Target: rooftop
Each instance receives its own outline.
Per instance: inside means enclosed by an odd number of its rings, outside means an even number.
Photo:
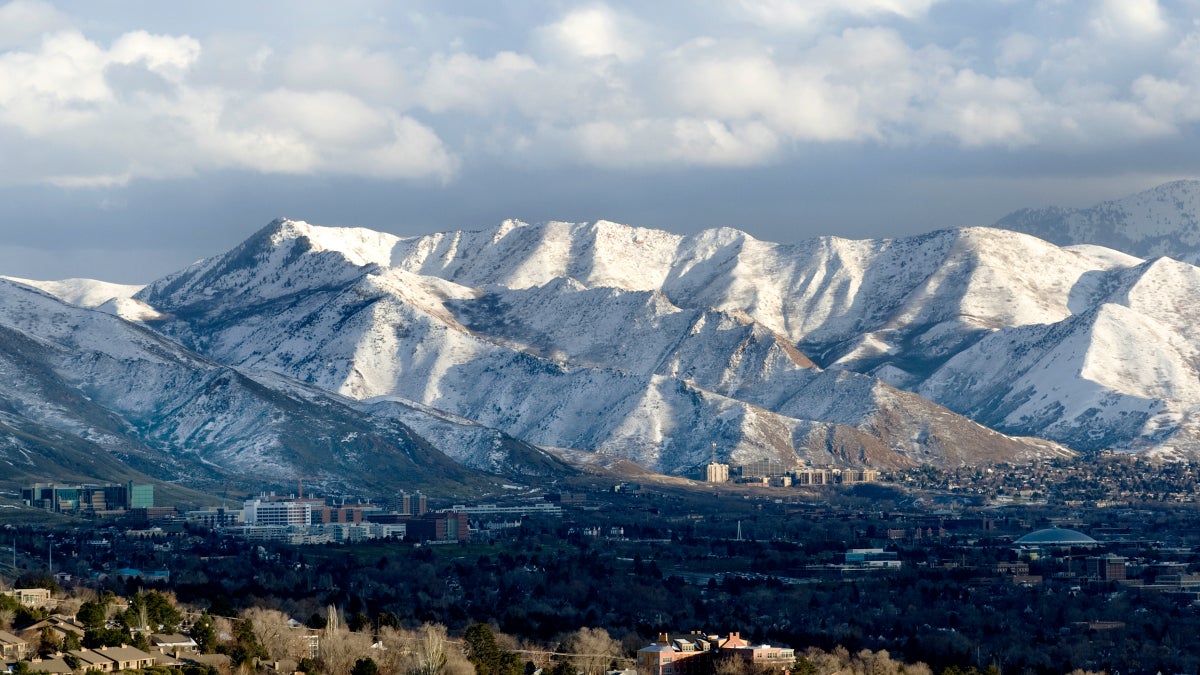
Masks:
[[[1061,545],[1065,546],[1076,545],[1085,546],[1098,544],[1098,541],[1087,535],[1074,530],[1054,527],[1035,531],[1016,540],[1016,544],[1029,545]]]

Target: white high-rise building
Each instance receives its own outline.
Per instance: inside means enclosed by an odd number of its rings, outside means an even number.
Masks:
[[[707,465],[706,479],[708,483],[724,483],[729,481],[729,465],[718,463],[714,461]]]
[[[271,526],[310,525],[312,521],[311,504],[306,502],[284,501],[265,501],[261,499],[247,500],[244,504],[244,523],[248,526]]]

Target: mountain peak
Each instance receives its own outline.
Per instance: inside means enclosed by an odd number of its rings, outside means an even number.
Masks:
[[[341,254],[352,264],[360,267],[370,265],[388,266],[391,262],[392,250],[400,238],[391,234],[363,228],[316,226],[300,220],[277,218],[250,240],[264,238],[273,245],[278,246],[290,241],[306,241],[306,250],[314,252],[333,251]]]

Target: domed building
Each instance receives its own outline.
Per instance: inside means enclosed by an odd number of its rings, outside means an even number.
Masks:
[[[1026,547],[1057,547],[1061,548],[1076,547],[1096,547],[1101,543],[1086,534],[1070,529],[1053,527],[1032,532],[1016,540],[1015,544]]]

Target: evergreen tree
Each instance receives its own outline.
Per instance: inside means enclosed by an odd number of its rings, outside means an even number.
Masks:
[[[349,675],[378,675],[378,667],[372,658],[368,657],[367,658],[357,659]]]
[[[55,634],[48,626],[41,630],[39,646],[37,652],[39,657],[44,659],[49,657],[60,651],[62,644]]]
[[[188,635],[196,642],[201,653],[209,654],[215,651],[217,638],[212,617],[206,611],[195,621],[188,632]]]
[[[260,644],[255,633],[252,621],[245,620],[236,624],[235,633],[236,644],[230,653],[232,664],[239,666],[253,663],[257,659],[267,658],[268,654],[264,647]]]
[[[475,667],[478,675],[497,675],[500,669],[501,660],[500,649],[496,643],[495,636],[491,628],[485,624],[474,624],[467,629],[464,635],[464,641],[466,645],[467,657]]]

